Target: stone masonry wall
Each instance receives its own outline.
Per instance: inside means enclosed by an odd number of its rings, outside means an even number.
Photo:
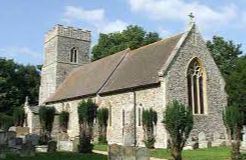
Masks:
[[[167,97],[167,103],[175,99],[179,100],[188,105],[188,101],[187,80],[187,68],[191,60],[195,57],[201,60],[202,64],[205,69],[206,75],[206,79],[207,95],[205,100],[205,109],[207,105],[207,114],[194,116],[195,121],[194,126],[191,137],[197,139],[199,133],[205,133],[206,140],[211,140],[215,134],[220,134],[221,138],[225,137],[225,130],[222,119],[222,114],[223,110],[227,103],[226,97],[227,96],[224,90],[225,84],[223,79],[211,55],[206,47],[206,43],[202,39],[200,34],[193,28],[192,34],[189,35],[185,43],[177,55],[166,75]]]
[[[160,148],[164,148],[167,146],[166,141],[167,134],[162,123],[163,112],[165,109],[165,105],[164,82],[162,82],[161,87],[157,86],[157,87],[129,92],[122,93],[92,98],[98,105],[100,107],[104,107],[108,108],[111,106],[112,117],[111,122],[111,127],[108,121],[107,138],[109,144],[132,145],[134,144],[134,136],[135,138],[134,129],[134,104],[136,104],[136,136],[137,140],[136,144],[139,146],[144,146],[143,139],[143,130],[142,125],[138,127],[139,121],[138,109],[140,108],[142,113],[143,108],[152,108],[158,112],[158,122],[155,128],[155,136],[156,140],[155,147]],[[83,99],[66,102],[53,104],[59,113],[64,110],[67,110],[70,114],[69,126],[67,131],[69,136],[71,140],[79,136],[79,127],[77,110],[79,102]],[[125,112],[125,126],[123,127],[123,119],[122,113],[124,108]],[[134,103],[134,99],[136,100]]]

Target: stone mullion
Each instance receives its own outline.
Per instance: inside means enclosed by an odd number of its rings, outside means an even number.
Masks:
[[[197,96],[197,108],[198,114],[201,114],[201,110],[200,101],[200,85],[199,76],[196,76],[196,82],[197,80],[196,84],[197,88],[197,94],[196,92]]]
[[[191,105],[193,113],[194,114],[196,114],[195,111],[194,96],[194,88],[193,75],[191,77],[191,96],[192,96],[191,100],[192,106]]]

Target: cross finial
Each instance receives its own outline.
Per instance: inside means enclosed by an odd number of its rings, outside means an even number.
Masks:
[[[192,12],[188,15],[190,19],[190,23],[193,24],[194,22],[195,15],[194,17],[193,12]]]

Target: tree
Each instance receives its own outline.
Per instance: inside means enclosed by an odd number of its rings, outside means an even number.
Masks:
[[[94,119],[96,116],[97,105],[90,99],[86,100],[88,101],[83,100],[79,103],[78,110],[79,119],[80,129],[80,138],[79,151],[82,153],[91,153],[92,151],[93,146],[91,143],[91,141],[93,133],[93,125]]]
[[[66,132],[68,128],[69,116],[69,112],[63,111],[62,111],[59,116],[59,121],[60,127],[62,130],[62,131]]]
[[[183,148],[185,145],[191,131],[193,127],[193,116],[191,110],[183,104],[176,100],[175,100],[167,104],[166,110],[164,113],[164,118],[163,122],[166,129],[169,132],[170,140],[171,153],[172,157],[176,160],[182,160],[182,152]]]
[[[25,114],[24,109],[23,107],[18,107],[20,108],[15,108],[13,114],[13,115],[15,126],[23,126],[25,118]]]
[[[97,110],[97,117],[99,128],[99,137],[98,139],[99,143],[104,144],[108,143],[107,142],[107,137],[106,137],[108,121],[108,109],[106,108],[101,108]]]
[[[239,108],[235,106],[230,106],[228,107],[227,107],[223,115],[223,120],[225,125],[227,129],[227,130],[231,143],[232,150],[231,151],[231,159],[234,160],[239,160],[242,158],[240,152],[241,132],[243,124],[243,112],[240,112]]]
[[[51,134],[54,120],[55,112],[55,108],[53,107],[44,106],[40,106],[39,111],[39,116],[41,128],[42,129],[41,132],[41,143],[45,144],[49,143],[48,142],[51,138]]]
[[[0,112],[1,112],[10,116],[13,116],[13,112],[15,108],[18,108],[23,105],[25,101],[25,97],[28,96],[30,101],[31,102],[29,103],[34,105],[38,103],[38,96],[39,90],[40,76],[39,72],[37,70],[36,66],[28,65],[23,65],[15,63],[13,60],[9,60],[2,58],[0,58]]]
[[[126,29],[121,32],[118,32],[106,34],[100,34],[98,44],[94,46],[92,50],[93,60],[96,60],[115,53],[123,50],[128,48],[135,49],[140,47],[157,41],[160,40],[159,36],[157,33],[153,32],[149,32],[147,33],[142,27],[130,25]]]
[[[226,81],[227,83],[227,79],[228,77],[235,68],[236,67],[236,63],[240,55],[242,55],[241,44],[236,44],[232,41],[225,41],[223,37],[215,36],[214,36],[212,40],[213,41],[207,41],[207,46],[211,53],[216,63],[220,70]]]
[[[155,139],[154,134],[154,125],[158,124],[157,123],[157,112],[155,111],[151,108],[152,109],[143,110],[142,117],[142,121],[144,133],[144,142],[146,147],[149,148],[154,148]]]
[[[226,86],[226,89],[229,96],[228,99],[229,105],[237,106],[238,107],[243,111],[246,113],[246,74],[246,56],[242,56],[244,57],[240,57],[238,61],[236,62],[236,66],[233,71],[228,78],[228,82]]]

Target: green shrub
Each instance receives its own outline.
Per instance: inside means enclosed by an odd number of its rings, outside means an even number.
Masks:
[[[90,99],[88,99],[88,101],[83,100],[79,103],[78,110],[79,119],[80,127],[80,138],[79,151],[82,153],[88,153],[92,152],[93,144],[92,146],[91,141],[93,133],[93,125],[94,119],[96,116],[97,105]]]
[[[13,117],[15,125],[16,126],[23,126],[25,118],[25,113],[23,107],[17,107],[19,108],[15,108],[13,113]]]
[[[142,121],[144,133],[144,142],[146,147],[149,148],[154,148],[155,139],[154,134],[154,125],[158,124],[157,123],[157,112],[155,111],[151,108],[152,109],[147,110],[143,110],[142,117]]]
[[[59,124],[62,130],[66,132],[68,128],[69,116],[69,112],[63,111],[62,111],[59,116]]]
[[[10,116],[2,113],[0,113],[0,129],[4,130],[8,130],[9,128],[9,127],[13,126],[14,122],[13,124],[13,117]]]
[[[244,116],[243,112],[240,112],[239,108],[235,106],[228,106],[230,107],[226,107],[224,114],[223,112],[223,117],[224,125],[226,126],[228,135],[231,142],[231,148],[232,146],[231,153],[231,159],[234,160],[238,160],[242,159],[240,151],[241,133],[243,127],[244,121],[243,122]]]
[[[164,118],[163,122],[166,129],[169,133],[170,139],[170,145],[171,153],[172,157],[176,160],[182,160],[182,154],[183,146],[184,148],[186,142],[193,127],[193,118],[192,111],[187,107],[183,104],[179,102],[176,100],[173,101],[167,105],[166,110],[164,113]]]
[[[109,112],[107,108],[101,108],[97,110],[97,117],[99,128],[99,135],[98,140],[99,144],[107,144],[106,136],[107,128],[108,116],[108,112]]]
[[[51,132],[52,130],[54,120],[55,112],[55,108],[53,107],[41,106],[39,110],[39,117],[41,126],[44,132],[45,131]]]

